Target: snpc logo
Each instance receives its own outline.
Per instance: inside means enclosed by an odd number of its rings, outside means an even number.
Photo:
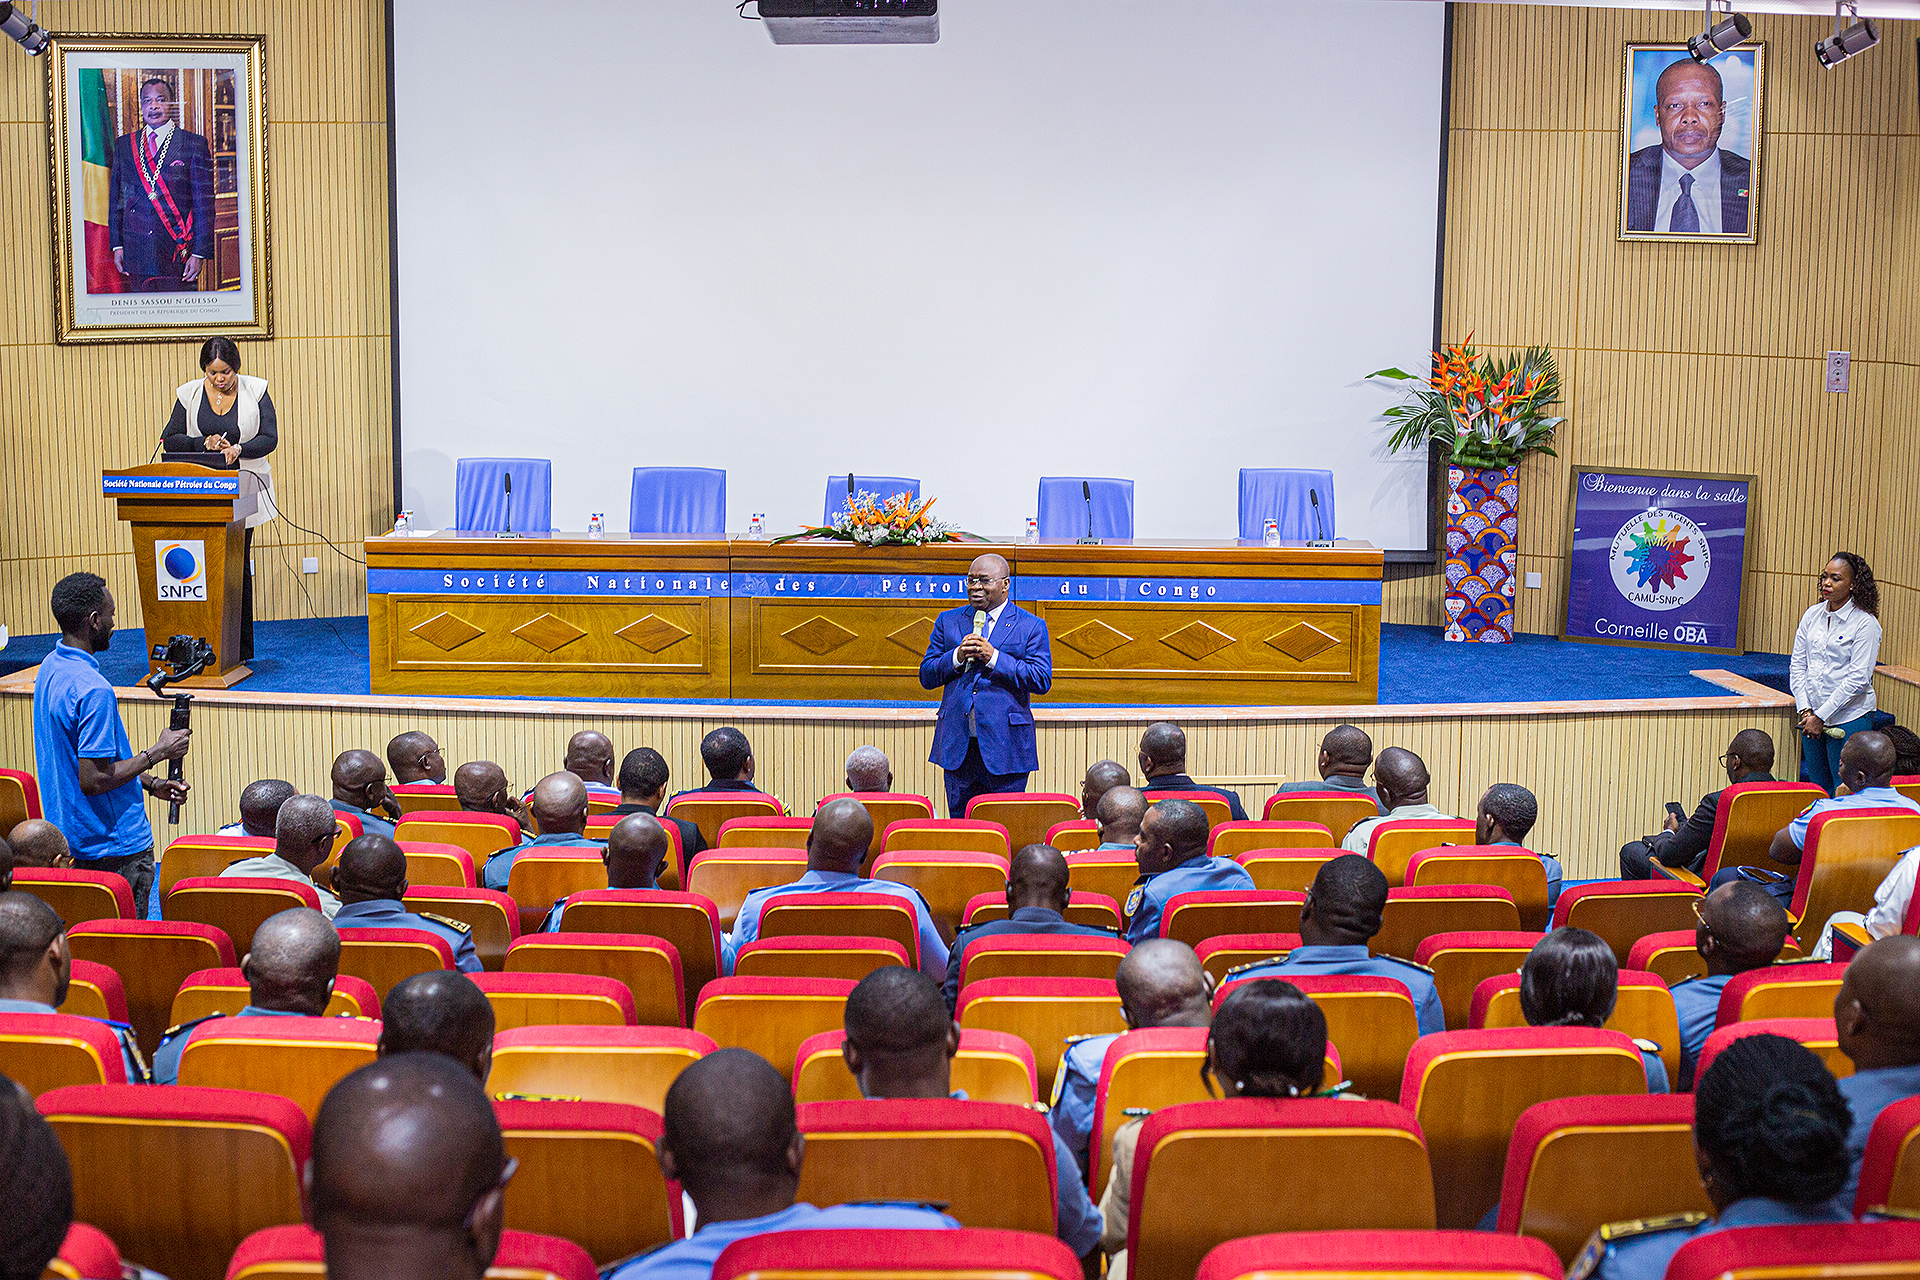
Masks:
[[[203,541],[176,541],[160,540],[155,542],[156,582],[157,598],[164,601],[204,601],[208,599],[204,545]]]

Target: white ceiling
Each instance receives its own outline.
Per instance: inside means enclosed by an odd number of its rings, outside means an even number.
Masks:
[[[1831,17],[1834,11],[1832,0],[1736,0],[1735,9],[1748,14],[1771,13]],[[1688,10],[1705,13],[1703,0],[1638,0],[1634,3],[1612,3],[1607,0],[1504,0],[1510,3],[1558,4],[1570,6],[1633,9],[1657,9]],[[1920,0],[1861,0],[1857,8],[1862,15],[1880,18],[1920,18]],[[1438,0],[1419,0],[1419,2],[1438,2]]]

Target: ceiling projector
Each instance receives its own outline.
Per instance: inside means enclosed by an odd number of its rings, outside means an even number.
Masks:
[[[758,0],[758,13],[775,44],[930,44],[939,40],[938,0]]]

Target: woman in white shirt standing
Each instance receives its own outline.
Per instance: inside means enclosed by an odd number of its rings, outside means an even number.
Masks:
[[[1790,668],[1790,686],[1798,710],[1805,776],[1831,793],[1835,789],[1840,753],[1846,737],[1869,728],[1876,705],[1872,682],[1882,636],[1878,613],[1879,593],[1871,568],[1863,558],[1848,551],[1834,555],[1819,578],[1820,601],[1804,613],[1795,636]]]

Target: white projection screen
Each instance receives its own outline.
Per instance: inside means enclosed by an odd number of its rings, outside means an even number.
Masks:
[[[550,457],[555,527],[579,531],[593,510],[626,529],[631,469],[644,464],[726,467],[729,529],[764,511],[774,534],[819,521],[828,474],[917,476],[936,513],[987,537],[1019,534],[1043,475],[1131,477],[1139,538],[1233,538],[1241,466],[1327,467],[1336,475],[1338,534],[1398,551],[1428,548],[1428,472],[1424,457],[1388,457],[1380,413],[1396,395],[1361,376],[1388,364],[1421,370],[1434,332],[1446,6],[1385,0],[947,0],[933,46],[777,46],[727,0],[393,0],[393,87],[402,493],[420,529],[451,525],[457,457]]]

